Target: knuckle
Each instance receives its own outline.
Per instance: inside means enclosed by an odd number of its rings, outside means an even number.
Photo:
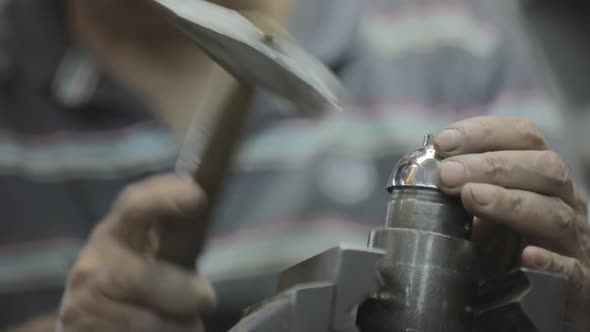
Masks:
[[[137,296],[136,291],[135,291],[141,281],[141,271],[132,263],[119,264],[106,268],[101,277],[101,291],[105,292],[114,296],[124,298],[133,298]]]
[[[543,133],[538,126],[529,120],[522,118],[518,118],[515,122],[515,127],[521,138],[527,145],[539,148],[544,148],[546,145],[546,141]]]
[[[121,294],[126,294],[130,296],[133,296],[135,292],[134,289],[139,285],[141,281],[140,273],[133,272],[123,273],[125,274],[116,273],[112,273],[113,276],[112,279],[114,281],[113,286],[121,292]]]
[[[66,301],[61,307],[58,312],[57,319],[59,324],[63,326],[71,326],[75,325],[84,317],[84,313],[82,307],[76,303],[72,303],[72,301]]]
[[[462,137],[466,137],[468,133],[467,127],[465,123],[463,122],[458,122],[448,127],[456,130],[464,136]]]
[[[484,135],[488,135],[493,133],[494,131],[494,127],[495,127],[493,123],[492,118],[486,116],[482,116],[480,117],[476,117],[474,120],[479,124],[478,129],[482,131]]]
[[[566,205],[563,201],[558,198],[554,198],[558,206],[552,209],[555,213],[555,223],[560,231],[560,234],[555,235],[559,237],[564,233],[568,234],[576,232],[577,214],[570,206]],[[570,236],[565,236],[566,239],[570,238]]]
[[[139,205],[143,202],[144,198],[144,191],[140,184],[133,184],[126,187],[120,194],[115,204],[117,210],[123,212],[130,210]]]
[[[75,267],[72,271],[69,277],[67,285],[69,289],[77,289],[85,285],[92,279],[96,272],[94,268],[88,267]]]
[[[195,186],[194,187],[194,188],[196,199],[197,202],[200,207],[206,206],[209,204],[207,195],[203,188],[199,185]]]
[[[567,275],[570,280],[571,287],[573,288],[573,291],[577,293],[583,290],[585,282],[585,270],[581,262],[577,259],[573,259],[572,267],[571,265],[570,270],[571,271],[567,271]]]
[[[195,189],[194,187],[190,187],[190,190],[186,192],[186,195],[173,199],[171,198],[167,199],[167,206],[175,213],[173,214],[181,219],[186,219],[191,220],[196,217],[200,216],[204,209],[207,205],[206,195],[199,190]]]
[[[108,216],[99,223],[98,223],[89,235],[84,253],[88,251],[92,251],[96,250],[100,252],[105,246],[112,238],[112,223],[118,223],[118,219],[113,216]]]
[[[507,208],[515,215],[524,215],[525,213],[524,208],[525,210],[525,204],[524,197],[518,194],[512,194],[508,195],[508,204]]]
[[[544,171],[547,178],[553,184],[561,186],[567,185],[570,181],[570,173],[569,169],[565,163],[560,155],[553,151],[547,150],[549,151],[542,151],[540,154],[539,167]]]
[[[588,217],[588,208],[589,208],[587,199],[585,193],[581,191],[576,188],[576,185],[572,183],[573,191],[573,206],[580,216],[582,216],[586,218]],[[590,223],[590,220],[587,222]]]
[[[216,303],[214,292],[208,285],[205,281],[201,280],[201,284],[198,288],[192,287],[191,298],[187,303],[187,311],[195,313],[208,308],[214,307]]]
[[[68,289],[75,289],[86,286],[91,283],[103,264],[105,255],[100,246],[91,243],[81,251],[77,261],[68,275],[67,284]]]
[[[484,116],[476,117],[472,120],[474,121],[472,129],[478,131],[482,137],[488,138],[493,137],[494,133],[496,130],[494,123],[490,117]],[[464,126],[457,126],[457,129],[465,134],[467,133],[467,128]]]
[[[510,172],[509,165],[505,159],[501,157],[489,155],[485,157],[485,176],[489,179],[496,180],[507,177]]]

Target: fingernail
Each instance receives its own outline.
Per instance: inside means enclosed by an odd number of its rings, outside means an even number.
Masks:
[[[450,129],[446,129],[437,134],[435,138],[435,142],[438,148],[443,152],[451,152],[457,150],[461,144],[463,136],[461,132],[456,129],[452,128]]]
[[[491,204],[495,201],[496,195],[496,191],[495,187],[487,185],[480,185],[478,186],[471,186],[470,190],[473,198],[478,205],[482,206],[486,206]]]
[[[463,164],[459,162],[451,161],[442,163],[440,174],[442,185],[448,188],[452,188],[456,187],[465,183],[466,175],[466,170]]]
[[[550,261],[548,256],[541,254],[537,254],[534,259],[534,263],[536,266],[537,267],[541,269],[546,269],[549,265]]]

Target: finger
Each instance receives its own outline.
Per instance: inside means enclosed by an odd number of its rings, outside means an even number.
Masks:
[[[208,312],[213,309],[215,302],[215,296],[211,285],[204,279],[195,274],[166,263],[154,261],[148,262],[138,259],[122,261],[120,265],[101,271],[97,277],[97,287],[110,298],[119,301],[124,301],[148,307],[163,314],[178,317],[192,317],[197,314]]]
[[[590,300],[590,291],[588,283],[590,276],[587,270],[578,259],[562,256],[542,248],[530,246],[525,249],[522,254],[522,262],[523,266],[530,268],[563,275],[568,278],[568,288],[567,319],[579,325],[588,327],[588,304]]]
[[[569,169],[561,157],[553,151],[547,150],[543,151],[500,151],[477,154],[463,155],[450,158],[444,161],[439,170],[438,180],[440,189],[449,194],[459,194],[463,186],[468,183],[487,183],[510,189],[517,189],[535,192],[551,196],[557,196],[570,205],[574,204],[576,199],[574,188]]]
[[[154,312],[149,311],[143,308],[110,301],[101,309],[95,308],[103,312],[99,312],[97,317],[103,317],[109,324],[109,328],[102,331],[139,332],[196,332],[201,331],[201,323],[197,315],[185,320],[176,319],[162,316]]]
[[[137,306],[125,304],[110,300],[100,294],[93,294],[89,292],[81,292],[76,294],[75,300],[64,305],[60,311],[60,317],[59,324],[62,331],[99,331],[122,332],[158,332],[162,331],[179,332],[196,332],[201,331],[201,322],[196,316],[184,321],[163,317],[156,313]]]
[[[571,290],[575,293],[579,293],[584,286],[584,281],[587,280],[585,271],[580,261],[574,258],[566,257],[539,247],[529,246],[522,252],[522,263],[524,267],[560,274],[568,277]]]
[[[487,221],[503,224],[531,239],[541,240],[566,252],[575,252],[577,214],[572,208],[559,199],[521,190],[507,189],[497,186],[486,184],[477,184],[473,183],[464,186],[461,195],[464,207],[472,214]]]
[[[179,223],[196,222],[206,203],[206,196],[193,181],[174,176],[161,176],[152,178],[138,184],[132,185],[125,189],[119,197],[111,213],[107,219],[105,229],[124,242],[138,246],[146,242],[154,222]]]
[[[510,150],[544,150],[549,149],[543,135],[536,125],[526,119],[513,117],[483,116],[485,117],[477,117],[455,123],[439,133],[435,137],[435,145],[439,153],[445,157],[453,156],[462,154],[479,153],[491,151]]]

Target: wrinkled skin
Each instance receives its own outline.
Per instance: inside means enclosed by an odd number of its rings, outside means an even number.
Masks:
[[[497,257],[503,255],[507,239],[491,235],[508,234],[503,229],[508,228],[520,234],[525,240],[526,245],[519,255],[522,265],[529,268],[563,274],[569,278],[568,319],[585,329],[590,329],[590,228],[588,220],[587,202],[573,182],[567,165],[558,154],[550,150],[543,135],[535,125],[524,119],[505,117],[479,117],[455,123],[435,136],[435,144],[443,156],[448,158],[442,164],[439,174],[439,186],[448,194],[460,196],[466,209],[475,216],[474,240],[488,256],[490,263]]]
[[[158,248],[158,237],[154,229],[155,222],[172,223],[202,222],[201,213],[206,205],[205,194],[191,181],[172,176],[164,176],[150,179],[127,188],[119,197],[111,212],[94,231],[70,274],[64,299],[59,312],[58,331],[63,332],[85,331],[134,332],[193,332],[202,331],[201,315],[213,309],[215,298],[212,287],[194,271],[185,270],[157,260],[154,256]]]

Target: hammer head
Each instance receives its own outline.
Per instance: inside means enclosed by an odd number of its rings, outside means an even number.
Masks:
[[[344,94],[344,90],[335,75],[319,61],[309,54],[286,34],[270,34],[262,30],[255,24],[236,11],[202,0],[152,0],[171,13],[174,22],[216,62],[237,79],[247,84],[262,88],[294,103],[302,111],[314,114],[330,109],[341,110],[340,105]]]

